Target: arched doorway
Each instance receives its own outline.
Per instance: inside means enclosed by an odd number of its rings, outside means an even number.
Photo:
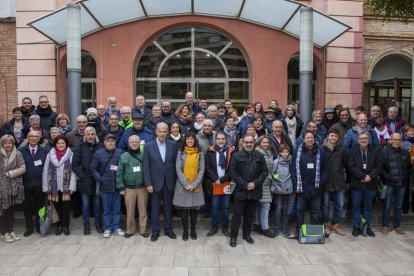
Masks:
[[[371,80],[365,84],[369,87],[369,109],[374,105],[379,105],[382,110],[382,114],[387,114],[388,107],[393,106],[399,107],[400,115],[404,120],[408,120],[410,117],[411,95],[411,79],[412,69],[411,60],[406,56],[399,54],[392,54],[384,57],[376,63],[372,71]]]
[[[213,30],[197,27],[184,27],[168,31],[161,35],[148,44],[139,59],[136,78],[136,94],[145,96],[148,104],[160,103],[161,99],[170,99],[174,107],[183,102],[186,91],[193,91],[196,99],[205,99],[210,103],[223,102],[224,99],[231,99],[235,106],[244,104],[249,101],[249,70],[245,59],[239,47],[229,38]]]
[[[288,104],[300,100],[299,94],[299,73],[300,71],[299,54],[292,57],[289,61],[288,66]],[[317,102],[316,95],[317,95],[316,91],[318,91],[317,84],[317,68],[315,63],[313,63],[313,71],[312,94],[312,99],[311,97],[312,105],[312,110],[315,109],[315,102]]]

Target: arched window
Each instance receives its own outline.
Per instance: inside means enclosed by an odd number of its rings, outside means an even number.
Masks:
[[[161,35],[147,45],[139,60],[137,71],[136,86],[136,94],[144,95],[148,103],[158,103],[163,99],[169,99],[176,106],[183,101],[186,91],[193,91],[196,99],[206,99],[210,103],[221,102],[225,99],[231,99],[234,104],[246,104],[249,100],[249,74],[246,61],[238,46],[227,37],[213,30],[195,27],[186,27],[175,29]]]
[[[299,59],[299,55],[295,55],[289,60],[288,67],[288,103],[290,103],[294,101],[299,101],[299,74],[300,70]],[[313,72],[312,95],[312,109],[316,108],[315,107],[315,97],[317,89],[316,85],[317,81],[317,68],[314,62],[313,67]]]
[[[83,113],[87,108],[92,107],[96,107],[96,63],[92,56],[85,52],[82,52],[81,55],[81,109]]]

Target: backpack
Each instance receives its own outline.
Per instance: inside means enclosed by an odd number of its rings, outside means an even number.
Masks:
[[[298,241],[301,244],[323,244],[325,240],[325,236],[324,225],[312,225],[302,224],[299,230],[299,234]]]
[[[291,176],[290,174],[287,175],[283,174],[279,174],[277,171],[279,163],[278,162],[275,170],[272,175],[272,182],[270,186],[270,189],[271,193],[276,194],[291,194],[293,191],[293,187],[292,183]]]

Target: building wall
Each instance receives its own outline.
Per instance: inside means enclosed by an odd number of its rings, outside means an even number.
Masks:
[[[9,119],[13,108],[18,105],[17,94],[17,74],[16,51],[16,34],[15,30],[16,26],[16,20],[13,18],[0,21],[0,123],[1,125]]]

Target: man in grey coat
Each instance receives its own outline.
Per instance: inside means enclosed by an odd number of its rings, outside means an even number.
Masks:
[[[175,188],[176,172],[175,167],[177,155],[177,147],[175,142],[166,139],[168,132],[168,125],[162,122],[157,125],[156,130],[156,140],[146,143],[144,147],[144,181],[148,191],[151,196],[151,222],[152,232],[151,241],[156,242],[160,234],[159,215],[161,200],[162,199],[164,206],[164,230],[166,235],[172,239],[176,239],[176,235],[172,230],[172,203],[174,188]]]

